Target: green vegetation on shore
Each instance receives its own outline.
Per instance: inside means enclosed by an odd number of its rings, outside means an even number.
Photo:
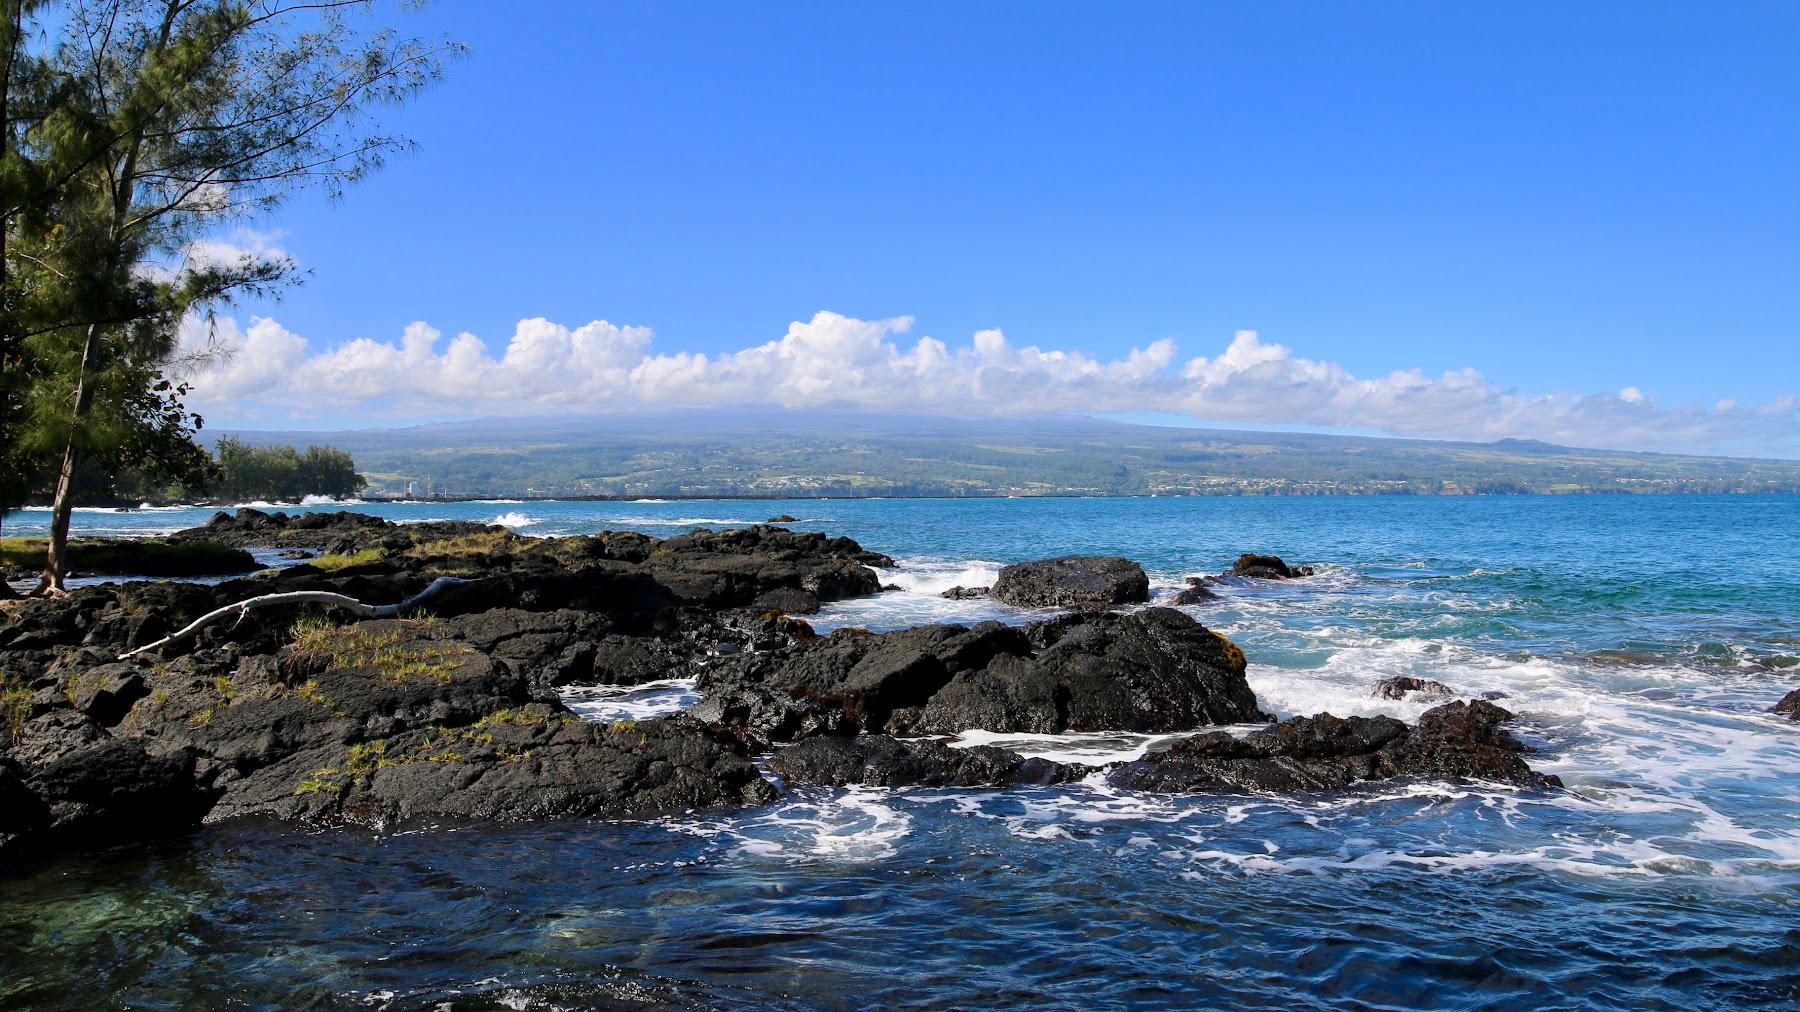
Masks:
[[[218,474],[206,489],[208,495],[227,500],[270,499],[297,499],[310,494],[349,499],[361,492],[368,483],[358,473],[350,453],[332,447],[311,445],[302,453],[290,445],[258,447],[227,435],[219,440],[215,448]]]
[[[79,505],[134,506],[141,502],[165,503],[204,500],[235,502],[258,500],[296,501],[310,495],[352,499],[368,485],[348,452],[330,446],[310,445],[303,452],[290,445],[256,445],[227,436],[218,441],[216,457],[201,452],[201,460],[192,473],[179,478],[159,477],[151,472],[130,468],[108,474],[91,467],[81,467],[74,484],[74,502]],[[56,487],[46,475],[22,499],[27,503],[49,505]]]
[[[259,567],[253,556],[245,550],[201,541],[170,542],[150,539],[132,540],[74,539],[68,543],[68,567],[76,572],[157,577],[178,577],[234,574],[252,571]],[[42,564],[47,546],[44,538],[0,538],[0,567],[33,571]]]

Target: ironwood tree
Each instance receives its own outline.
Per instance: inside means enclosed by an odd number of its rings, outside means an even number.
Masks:
[[[320,186],[335,195],[408,144],[382,129],[379,114],[438,78],[456,45],[404,37],[374,21],[372,0],[1,0],[7,14],[4,179],[0,210],[6,222],[4,346],[9,377],[0,395],[0,427],[10,468],[36,469],[53,489],[49,545],[39,592],[60,594],[69,524],[79,470],[131,468],[178,480],[200,480],[209,460],[193,441],[201,420],[183,405],[182,358],[209,354],[203,315],[232,298],[271,292],[297,276],[293,262],[199,242],[230,222],[256,218],[304,186]]]

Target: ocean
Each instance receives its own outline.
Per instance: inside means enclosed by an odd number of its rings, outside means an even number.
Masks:
[[[1430,703],[1376,699],[1374,683],[1395,674],[1435,678],[1463,694],[1502,693],[1537,769],[1562,777],[1566,790],[1542,792],[1468,784],[1410,784],[1300,797],[1135,795],[1099,782],[1001,791],[800,788],[764,808],[663,818],[374,832],[235,823],[143,847],[49,859],[0,881],[0,1004],[177,1007],[218,1003],[477,1008],[994,1006],[1703,1008],[1794,1004],[1800,985],[1800,724],[1766,710],[1800,682],[1800,496],[1613,496],[1609,497],[1202,498],[409,503],[350,507],[399,520],[476,519],[537,536],[630,528],[661,536],[794,515],[791,527],[846,535],[899,560],[894,593],[827,606],[814,625],[891,629],[925,622],[1026,621],[1040,616],[983,600],[946,601],[939,590],[988,584],[1004,563],[1064,554],[1117,553],[1141,562],[1161,595],[1252,550],[1319,568],[1312,579],[1233,587],[1191,612],[1244,647],[1261,707],[1276,714],[1418,714]],[[972,733],[964,739],[1090,763],[1135,757],[1168,738],[1133,734],[1021,736]],[[651,716],[692,702],[689,683],[673,680],[632,690],[572,689],[570,703],[596,720]],[[146,534],[204,523],[209,508],[76,512],[77,534]],[[41,533],[48,514],[29,510],[5,518],[7,535]]]

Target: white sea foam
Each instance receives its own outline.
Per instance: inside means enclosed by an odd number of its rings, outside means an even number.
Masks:
[[[634,686],[565,687],[561,693],[563,701],[573,711],[587,720],[601,722],[648,719],[678,712],[699,701],[692,678],[677,678],[653,681]]]
[[[627,515],[607,519],[606,523],[639,526],[664,527],[719,526],[749,526],[761,521],[736,518],[708,517],[663,517],[640,515]]]
[[[515,529],[534,525],[541,521],[519,512],[514,511],[501,514],[492,518],[488,523]]]
[[[1147,752],[1199,732],[1168,734],[1148,734],[1128,732],[1093,732],[1058,734],[1000,733],[977,729],[961,733],[949,741],[951,747],[966,748],[984,745],[996,746],[1027,756],[1059,762],[1098,766],[1142,758]]]
[[[751,860],[815,864],[820,862],[857,864],[884,861],[896,855],[899,843],[911,833],[914,821],[906,812],[908,791],[855,787],[830,790],[810,788],[792,793],[779,802],[747,815],[716,820],[673,820],[667,824],[674,831],[728,840],[733,854]]]
[[[924,559],[901,559],[894,568],[883,574],[884,582],[893,584],[910,593],[936,595],[958,586],[968,588],[990,587],[997,580],[1002,564],[988,561],[965,562]]]
[[[944,599],[940,593],[954,587],[990,587],[997,578],[1002,564],[984,560],[948,560],[926,557],[902,557],[892,569],[878,571],[882,583],[898,587],[875,596],[829,603],[809,621],[821,632],[845,626],[855,626],[880,631],[932,623],[971,624],[992,619],[1017,624],[1055,615],[1054,610],[1016,608],[986,597],[957,600]]]

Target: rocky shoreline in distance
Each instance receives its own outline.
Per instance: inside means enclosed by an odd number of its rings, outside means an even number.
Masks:
[[[0,610],[5,725],[0,734],[0,858],[67,846],[124,843],[238,817],[391,827],[414,821],[612,817],[764,804],[779,794],[753,757],[788,783],[1003,787],[1104,777],[1127,790],[1229,792],[1334,790],[1390,778],[1475,778],[1542,790],[1558,784],[1527,766],[1525,747],[1503,729],[1512,714],[1486,700],[1445,702],[1416,721],[1319,715],[1272,723],[1246,682],[1244,652],[1184,611],[1151,605],[1144,570],[1125,558],[1075,557],[1008,566],[989,593],[1006,603],[1071,610],[1024,626],[939,624],[883,633],[844,628],[820,637],[802,617],[828,602],[879,594],[891,559],[849,540],[765,525],[657,538],[625,531],[538,540],[475,522],[400,524],[353,513],[280,514],[244,509],[168,538],[170,543],[309,551],[318,560],[215,584],[127,582],[77,589],[62,599],[30,599]],[[1207,732],[1109,770],[1032,759],[992,746],[951,749],[941,738],[976,729],[998,732]],[[630,685],[693,676],[701,702],[674,716],[607,723],[580,720],[558,697],[561,685]],[[318,603],[333,593],[376,606],[405,600],[440,583],[423,609],[365,620]],[[121,659],[215,610],[256,597],[273,602],[211,623],[187,638]],[[1246,556],[1229,576],[1288,580],[1308,575],[1270,556]],[[1245,735],[1211,729],[1221,725],[1261,725]]]

